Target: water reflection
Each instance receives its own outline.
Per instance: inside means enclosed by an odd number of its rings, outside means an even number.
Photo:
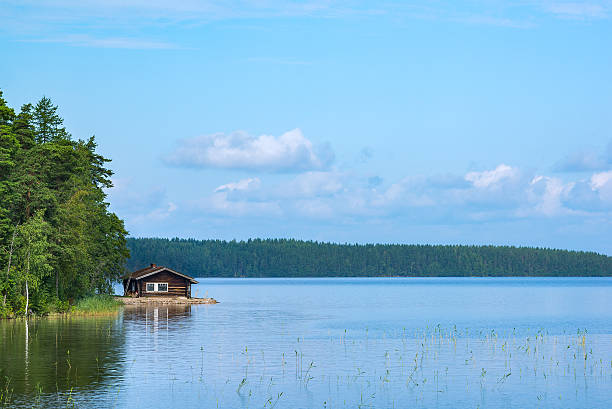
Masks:
[[[15,406],[25,405],[31,407],[33,401],[48,407],[67,404],[68,396],[78,390],[83,390],[90,394],[106,391],[116,385],[123,370],[125,338],[121,323],[121,316],[116,317],[79,317],[0,321],[0,385],[4,391],[4,395],[11,394],[11,404]]]
[[[124,326],[130,334],[130,338],[128,344],[128,348],[130,348],[133,355],[132,362],[139,364],[139,358],[142,358],[144,354],[149,354],[149,358],[144,358],[150,362],[161,362],[159,354],[162,345],[166,350],[176,348],[176,346],[171,345],[171,339],[176,336],[175,331],[179,333],[187,327],[191,317],[191,305],[175,305],[151,304],[149,305],[134,305],[126,306],[123,311]],[[143,354],[133,354],[135,350],[141,351]]]
[[[330,280],[268,280],[243,282],[238,280],[202,280],[201,286],[223,302],[217,305],[151,305],[127,306],[118,317],[29,321],[0,321],[0,381],[9,376],[17,398],[8,406],[156,408],[256,408],[437,407],[441,408],[570,407],[607,407],[612,399],[612,279],[600,279],[562,280],[551,285],[550,280],[490,280],[440,281],[438,285],[422,285],[420,280]]]
[[[143,322],[144,320],[145,325],[152,324],[158,325],[160,321],[165,321],[167,323],[185,318],[191,316],[191,305],[177,304],[146,304],[142,305],[126,305],[123,313],[124,321]]]

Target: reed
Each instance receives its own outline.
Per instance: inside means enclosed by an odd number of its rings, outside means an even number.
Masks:
[[[113,296],[105,294],[97,294],[82,299],[78,301],[73,310],[73,313],[85,315],[102,315],[116,312],[124,305]]]

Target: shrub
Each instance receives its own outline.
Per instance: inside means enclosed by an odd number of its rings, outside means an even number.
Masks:
[[[6,318],[10,316],[11,315],[11,311],[8,305],[4,305],[0,304],[0,318]]]
[[[70,306],[68,301],[67,300],[63,301],[61,300],[57,300],[55,304],[55,306],[56,312],[61,313],[65,313],[69,311],[70,310]]]

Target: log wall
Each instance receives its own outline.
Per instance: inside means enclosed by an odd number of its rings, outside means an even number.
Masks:
[[[180,296],[185,297],[190,295],[190,283],[187,279],[165,271],[163,271],[138,281],[140,286],[139,291],[140,296],[147,297],[151,297],[160,296],[164,297],[173,296]],[[146,292],[146,283],[168,283],[168,292]]]

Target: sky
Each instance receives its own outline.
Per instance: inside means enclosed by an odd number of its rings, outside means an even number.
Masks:
[[[205,239],[292,238],[333,242],[368,243],[486,244],[548,247],[612,253],[612,0],[574,1],[450,1],[252,0],[232,1],[186,0],[181,2],[162,0],[0,0],[0,90],[14,108],[45,96],[52,98],[74,139],[96,136],[100,152],[111,159],[114,187],[108,191],[108,200],[133,237],[176,237]]]

